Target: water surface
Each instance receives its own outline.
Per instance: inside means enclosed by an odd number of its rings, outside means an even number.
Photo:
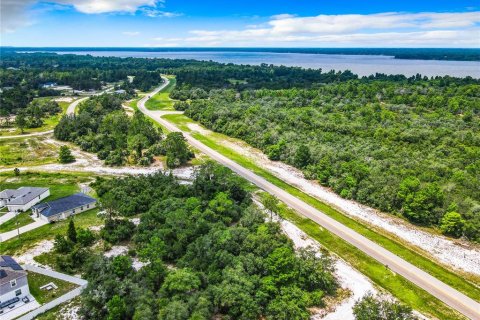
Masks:
[[[277,65],[292,66],[316,69],[320,68],[325,72],[332,70],[349,70],[360,76],[366,76],[377,73],[394,74],[402,74],[406,76],[411,76],[419,73],[430,77],[448,75],[458,77],[470,76],[476,78],[480,78],[480,61],[454,61],[432,60],[417,60],[395,59],[391,56],[369,55],[347,55],[325,54],[287,53],[257,52],[203,51],[179,51],[157,52],[125,51],[71,51],[67,52],[57,51],[61,54],[89,54],[93,56],[104,56],[150,58],[190,59],[228,63],[258,65],[263,63]]]

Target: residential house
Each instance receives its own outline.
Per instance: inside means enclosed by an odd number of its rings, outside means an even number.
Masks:
[[[27,273],[12,257],[3,255],[4,256],[0,256],[0,314],[4,312],[8,308],[22,300],[24,302],[28,302],[30,293],[27,278]]]
[[[0,204],[6,205],[10,212],[23,212],[28,210],[34,205],[38,203],[50,195],[49,188],[31,187],[22,187],[16,190],[10,189],[6,189],[0,193]]]
[[[32,212],[42,219],[46,221],[51,222],[62,220],[79,213],[95,208],[97,200],[83,193],[76,193],[76,194],[55,200],[38,204],[32,207]]]

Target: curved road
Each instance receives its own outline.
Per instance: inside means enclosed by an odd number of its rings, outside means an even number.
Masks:
[[[28,134],[18,135],[4,136],[0,136],[0,140],[3,139],[24,138],[25,138],[44,135],[49,134],[54,132],[54,130],[50,130],[46,131],[38,132]],[[88,96],[76,100],[69,105],[66,111],[67,116],[68,115],[73,115],[78,104],[90,98],[90,96]],[[93,94],[93,96],[102,95],[100,94],[106,93],[112,90],[113,88],[114,87],[110,87],[98,93]]]
[[[480,304],[462,293],[444,283],[422,270],[344,225],[264,179],[205,145],[194,138],[188,133],[180,130],[174,125],[161,117],[162,112],[149,110],[144,106],[147,100],[169,84],[168,78],[162,77],[166,82],[138,101],[138,109],[171,131],[177,131],[182,132],[189,143],[210,157],[259,187],[275,196],[298,212],[312,220],[386,266],[431,294],[448,305],[471,319],[480,320]]]

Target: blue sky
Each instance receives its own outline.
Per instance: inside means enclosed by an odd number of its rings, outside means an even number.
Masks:
[[[203,46],[254,47],[480,47],[480,1],[421,0],[411,1],[277,0],[210,1],[150,0],[51,0],[47,2],[32,0],[1,0],[1,46],[108,46],[131,47],[199,47]]]

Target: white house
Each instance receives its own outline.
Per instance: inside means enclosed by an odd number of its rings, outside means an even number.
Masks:
[[[83,193],[78,193],[73,195],[58,199],[53,201],[41,203],[36,205],[32,207],[32,212],[42,219],[46,221],[51,222],[62,220],[67,218],[70,216],[95,208],[97,200]]]
[[[0,201],[4,202],[10,212],[23,212],[28,210],[34,205],[38,203],[50,195],[50,192],[48,188],[30,187],[22,187],[16,190],[9,189],[5,190],[0,193]]]
[[[7,312],[11,307],[13,305],[30,302],[29,295],[30,295],[27,277],[27,273],[11,256],[0,256],[0,314]]]

